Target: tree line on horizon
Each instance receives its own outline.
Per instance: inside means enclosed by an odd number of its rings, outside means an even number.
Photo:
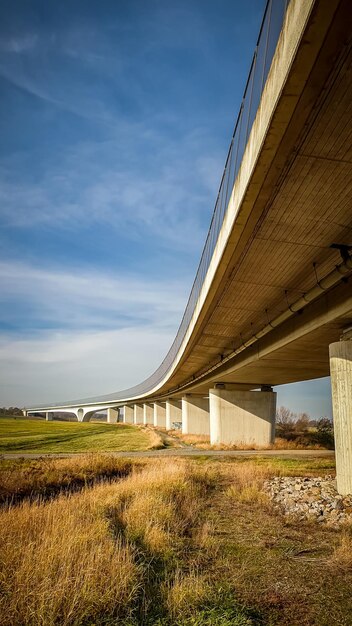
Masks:
[[[23,416],[23,410],[17,407],[0,407],[0,414],[4,415],[8,415]]]

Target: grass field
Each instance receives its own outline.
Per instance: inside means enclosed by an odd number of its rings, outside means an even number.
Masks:
[[[0,420],[0,453],[57,453],[107,451],[130,451],[145,450],[152,446],[151,436],[145,431],[127,424],[85,423],[63,422],[50,422],[17,418],[5,418]]]
[[[264,459],[222,460],[146,459],[137,462],[96,455],[69,459],[17,462],[1,461],[0,470],[8,475],[7,489],[23,483],[39,494],[45,485],[59,484],[67,474],[97,476],[115,471],[117,478],[108,483],[84,487],[77,493],[70,493],[70,483],[65,491],[49,500],[27,501],[0,509],[0,581],[0,626],[55,626],[114,626],[286,626],[350,626],[352,622],[352,527],[347,525],[339,529],[326,527],[315,522],[289,520],[274,510],[262,488],[263,480],[274,475],[322,475],[333,470],[332,459]]]

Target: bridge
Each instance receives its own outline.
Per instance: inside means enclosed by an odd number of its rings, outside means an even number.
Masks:
[[[27,412],[46,412],[48,418],[57,411],[74,412],[79,420],[87,420],[95,411],[108,409],[108,421],[116,421],[120,410],[125,422],[151,424],[168,428],[175,422],[182,423],[183,433],[209,434],[211,443],[238,443],[266,445],[274,440],[276,397],[273,386],[331,375],[338,488],[341,493],[352,493],[352,211],[351,206],[352,108],[350,0],[268,0],[241,106],[236,122],[208,234],[192,290],[176,337],[162,364],[150,378],[132,388],[103,396],[28,408]]]

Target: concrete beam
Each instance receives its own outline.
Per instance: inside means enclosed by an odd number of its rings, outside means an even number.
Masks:
[[[154,405],[154,426],[158,427],[162,427],[165,428],[166,424],[166,409],[165,402],[155,402]]]
[[[124,423],[128,423],[133,424],[134,422],[134,406],[124,405]]]
[[[117,423],[118,421],[119,413],[119,409],[113,408],[108,408],[107,411],[107,423]]]
[[[138,404],[134,404],[134,424],[143,424],[143,405]]]
[[[166,401],[166,429],[169,430],[173,428],[173,422],[182,422],[182,400],[170,399]]]
[[[238,444],[267,446],[274,441],[275,433],[276,393],[271,391],[239,391],[223,389],[210,389],[209,394],[210,416],[210,439],[212,445],[221,444]]]
[[[191,395],[185,395],[182,399],[182,434],[191,434],[208,435],[210,434],[209,413],[209,399],[204,397]]]
[[[153,404],[145,403],[144,402],[143,409],[143,422],[145,425],[148,424],[154,424],[154,409]]]
[[[329,347],[333,412],[335,444],[337,490],[341,495],[352,494],[352,339],[333,343]]]

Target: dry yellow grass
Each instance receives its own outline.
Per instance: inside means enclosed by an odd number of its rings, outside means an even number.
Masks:
[[[228,488],[226,493],[230,498],[234,498],[241,502],[254,502],[262,504],[264,506],[269,506],[269,499],[266,493],[262,491],[263,482],[275,473],[269,465],[263,466],[258,465],[253,462],[244,463],[233,466],[232,476],[233,482]]]
[[[350,592],[352,577],[352,534],[347,525],[341,532],[283,518],[261,499],[261,485],[267,477],[306,467],[303,461],[252,460],[238,461],[195,461],[167,458],[136,463],[128,476],[115,482],[101,483],[68,496],[59,495],[55,500],[21,504],[0,510],[0,626],[136,626],[140,624],[164,626],[245,626],[254,626],[259,623],[275,626],[299,626],[311,624],[349,626],[352,607]],[[321,473],[320,461],[310,460],[309,470]]]
[[[176,570],[173,578],[163,585],[163,592],[168,612],[172,619],[183,618],[193,613],[199,607],[204,605],[211,592],[209,584],[204,577],[195,571],[186,574],[180,570]]]
[[[145,432],[148,436],[150,441],[148,447],[149,450],[155,450],[164,448],[165,446],[162,436],[155,429],[149,425],[142,425],[144,426],[139,426],[139,429],[143,432]]]
[[[101,615],[123,618],[129,615],[141,582],[140,567],[135,563],[132,549],[113,538],[107,517],[97,514],[92,498],[80,495],[67,498],[61,497],[47,504],[24,504],[11,510],[1,512],[0,519],[2,531],[0,536],[1,574],[0,622],[2,626],[26,625],[31,626],[51,626],[59,624],[63,626],[92,622]]]
[[[352,536],[346,532],[341,536],[338,544],[335,548],[333,553],[330,559],[330,565],[337,568],[341,571],[345,571],[352,570]]]
[[[262,446],[254,444],[248,444],[241,442],[234,444],[219,444],[211,445],[209,436],[205,435],[181,434],[183,433],[175,429],[167,432],[173,437],[177,438],[185,444],[194,446],[200,449],[205,450],[258,450],[256,451],[273,449],[278,450],[315,449],[324,449],[324,446],[319,444],[303,444],[294,440],[290,441],[279,437],[275,437],[275,442],[266,446]]]
[[[210,440],[209,436],[205,435],[188,434],[184,434],[179,430],[169,430],[168,433],[173,437],[177,438],[182,442],[188,445],[193,445],[202,448],[204,445],[204,449],[210,449]]]
[[[114,484],[102,484],[74,495],[60,497],[47,503],[28,503],[2,510],[0,514],[1,533],[0,540],[0,626],[26,625],[31,626],[71,626],[86,623],[99,625],[101,619],[125,620],[133,616],[145,573],[144,569],[152,556],[166,561],[181,551],[189,529],[196,527],[208,478],[206,470],[192,469],[185,461],[176,460],[166,463],[159,461],[150,463],[144,468],[138,465],[129,477]]]
[[[20,460],[8,462],[3,462],[0,473],[0,502],[11,501],[15,502],[22,498],[30,496],[34,497],[46,495],[51,495],[57,491],[78,488],[99,480],[127,476],[132,468],[132,464],[129,460],[115,458],[109,455],[93,453],[70,458],[42,458],[38,460]]]
[[[146,550],[163,558],[169,558],[180,546],[180,542],[187,529],[196,523],[201,507],[201,499],[206,488],[207,472],[197,468],[191,469],[188,463],[179,459],[165,461],[161,460],[155,461],[146,466],[144,470],[135,472],[119,485],[118,494],[118,501],[116,501],[116,491],[112,490],[110,507],[115,517],[116,524],[123,526],[126,537]]]

